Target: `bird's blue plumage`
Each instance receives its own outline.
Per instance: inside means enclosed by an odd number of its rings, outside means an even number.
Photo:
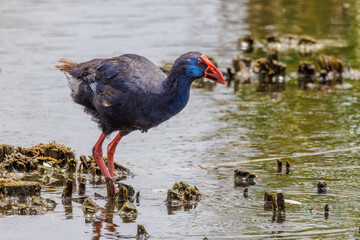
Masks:
[[[204,76],[207,65],[201,60],[201,53],[195,52],[189,52],[179,57],[175,62],[168,76],[167,76],[155,65],[146,58],[132,54],[126,54],[118,57],[107,59],[95,59],[88,62],[77,64],[66,72],[72,77],[76,79],[80,82],[79,88],[71,94],[74,101],[84,106],[86,111],[92,115],[106,135],[114,131],[120,131],[120,135],[123,136],[135,130],[147,131],[149,129],[156,126],[170,118],[182,110],[188,102],[190,91],[190,87],[193,81]]]

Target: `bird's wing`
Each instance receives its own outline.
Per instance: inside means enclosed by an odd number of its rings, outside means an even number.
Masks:
[[[95,94],[96,103],[106,107],[113,106],[114,104],[123,105],[130,101],[135,101],[135,98],[140,98],[149,94],[155,93],[160,90],[162,82],[167,77],[160,69],[146,58],[132,54],[128,54],[109,59],[106,59],[99,63],[94,74],[90,74],[87,79],[89,85]]]

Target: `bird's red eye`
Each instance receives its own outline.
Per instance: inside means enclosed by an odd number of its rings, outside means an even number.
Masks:
[[[203,64],[204,63],[200,60],[197,61],[197,66],[202,66]]]

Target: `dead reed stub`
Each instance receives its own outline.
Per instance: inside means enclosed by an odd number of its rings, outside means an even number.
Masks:
[[[281,160],[277,159],[276,162],[277,160],[277,173],[281,173],[282,171],[283,164],[282,164]]]
[[[63,190],[62,197],[64,199],[68,199],[72,198],[72,194],[74,181],[70,179],[67,179],[66,182],[66,184]]]
[[[316,80],[316,68],[314,63],[313,62],[305,61],[300,61],[298,68],[298,85],[299,89],[307,90],[308,89],[310,84],[314,84]]]
[[[107,195],[107,198],[110,199],[114,199],[115,197],[115,186],[114,188],[115,184],[114,181],[110,178],[106,178]]]
[[[84,196],[86,193],[86,179],[80,179],[79,184],[78,192],[79,196]]]
[[[330,205],[326,204],[325,203],[324,212],[325,219],[328,219],[329,215],[329,206]]]
[[[264,197],[264,210],[269,210],[276,211],[277,209],[277,204],[275,195],[270,193],[266,191],[265,190]]]
[[[291,169],[291,166],[289,162],[287,160],[286,163],[286,174],[289,174]]]
[[[285,203],[284,194],[282,193],[277,193],[277,206],[279,211],[283,211],[284,213],[286,206],[285,208]]]
[[[246,199],[248,196],[248,187],[245,187],[243,193],[243,195]]]

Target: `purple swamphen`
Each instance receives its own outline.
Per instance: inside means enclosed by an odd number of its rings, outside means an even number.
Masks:
[[[66,59],[58,60],[63,64],[55,66],[65,73],[68,80],[72,98],[77,103],[85,107],[85,112],[90,114],[103,132],[92,150],[94,158],[102,173],[105,177],[113,179],[114,175],[114,162],[113,158],[116,147],[122,137],[135,130],[139,130],[143,132],[162,123],[181,111],[188,102],[191,84],[194,80],[204,77],[225,85],[225,80],[220,72],[209,60],[206,56],[198,52],[189,52],[180,56],[175,62],[167,77],[155,64],[144,57],[133,54],[127,54],[107,59],[95,59],[78,64]],[[115,131],[119,132],[108,146],[107,151],[108,162],[106,167],[102,157],[102,145],[105,137]]]

